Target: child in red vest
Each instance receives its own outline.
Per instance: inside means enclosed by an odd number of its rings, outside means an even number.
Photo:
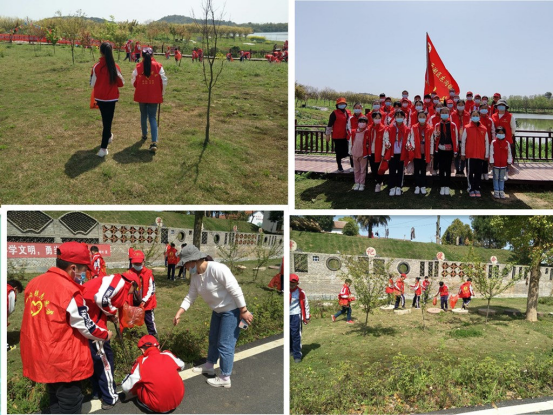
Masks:
[[[92,266],[94,270],[94,274],[93,277],[101,278],[107,275],[106,268],[106,264],[103,258],[99,252],[98,246],[93,246],[89,249],[92,255]]]
[[[495,129],[496,135],[496,139],[493,140],[490,146],[490,152],[489,163],[492,168],[493,176],[494,198],[505,198],[504,185],[506,177],[506,173],[509,165],[511,165],[513,160],[510,145],[506,139],[505,127],[500,126]]]
[[[341,290],[338,296],[339,305],[343,308],[334,315],[332,315],[332,321],[335,322],[337,317],[345,313],[347,316],[346,324],[355,324],[351,318],[352,309],[351,306],[351,302],[355,300],[355,299],[351,294],[350,286],[353,280],[349,279],[346,279],[344,285]]]
[[[463,302],[462,309],[466,309],[471,300],[471,297],[474,296],[474,293],[471,282],[473,280],[469,277],[466,282],[461,285],[459,291],[459,297],[463,299]]]
[[[420,299],[422,292],[423,288],[420,282],[420,277],[416,277],[416,280],[414,285],[410,285],[410,287],[414,292],[414,296],[413,300],[412,307],[416,308],[420,308]]]
[[[447,311],[448,307],[448,300],[449,294],[447,285],[442,281],[439,282],[439,287],[438,291],[434,297],[436,297],[440,294],[441,308],[442,310]]]
[[[400,278],[396,280],[396,282],[394,286],[394,289],[396,297],[395,305],[394,309],[399,309],[399,306],[401,302],[401,308],[405,308],[405,298],[404,296],[405,286],[404,282],[406,278],[406,274],[401,274]]]
[[[302,360],[302,324],[308,324],[310,320],[310,311],[307,297],[304,291],[298,287],[299,277],[295,274],[290,274],[290,337],[291,353],[293,356],[295,363],[300,363]]]
[[[422,283],[423,297],[423,301],[425,305],[427,301],[429,296],[430,283],[429,278],[428,276],[425,276],[424,280]]]

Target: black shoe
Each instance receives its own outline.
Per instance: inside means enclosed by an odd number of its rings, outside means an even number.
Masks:
[[[157,150],[157,146],[156,143],[152,143],[149,148],[150,152],[151,152],[155,154]]]
[[[145,135],[144,135],[140,138],[144,141],[148,140],[147,139],[147,136]]]

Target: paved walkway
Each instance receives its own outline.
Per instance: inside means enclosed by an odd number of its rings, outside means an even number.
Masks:
[[[529,415],[553,415],[553,397],[545,397],[543,398],[528,399],[502,402],[492,405],[486,405],[478,407],[462,408],[458,408],[433,412],[424,415],[520,415],[524,414]]]

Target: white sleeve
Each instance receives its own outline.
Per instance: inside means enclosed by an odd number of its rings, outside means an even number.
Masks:
[[[246,302],[242,290],[237,281],[235,277],[229,268],[225,266],[213,274],[216,280],[222,284],[230,295],[234,298],[237,308],[246,307]]]
[[[73,297],[70,302],[66,310],[69,318],[69,322],[72,327],[79,331],[82,336],[88,339],[93,340],[106,341],[108,335],[106,330],[95,324],[88,314],[88,307],[86,306],[82,297]],[[77,304],[82,301],[81,305]]]
[[[151,297],[154,292],[154,288],[153,275],[149,278],[148,285],[148,290],[146,294],[142,299],[142,300],[145,304]]]
[[[96,63],[93,68],[92,68],[90,80],[90,86],[94,88],[97,77],[96,79],[95,69],[97,65]]]
[[[466,128],[465,130],[464,128],[463,133],[461,140],[461,153],[460,151],[461,156],[465,156],[466,152],[466,141],[467,137]]]
[[[386,130],[383,135],[383,139],[382,152],[381,156],[384,157],[386,150],[386,145],[391,145],[389,139],[389,134],[387,130]]]
[[[507,147],[508,151],[508,155],[507,162],[508,165],[512,164],[513,160],[511,149],[511,147],[509,144]]]
[[[9,302],[8,315],[8,316],[12,314],[15,311],[16,295],[14,291],[11,291],[8,297]]]
[[[118,295],[125,286],[125,282],[123,278],[120,278],[116,285],[115,283],[114,285],[115,275],[110,275],[102,278],[102,283],[98,291],[94,296],[94,301],[100,310],[105,314],[109,316],[116,315],[118,310],[112,303],[111,299]]]
[[[124,79],[120,71],[119,70],[118,68],[117,70],[117,75],[121,80],[124,86],[124,83],[125,85]]]
[[[305,315],[306,320],[310,320],[310,310],[309,303],[307,295],[305,295],[305,309],[306,317]]]
[[[162,92],[162,96],[164,96],[168,80],[163,68],[162,66],[159,73],[162,80],[162,86],[163,84]]]
[[[516,121],[514,115],[511,114],[511,120],[510,125],[512,132],[513,138],[516,130]]]
[[[122,383],[122,389],[126,394],[130,392],[135,385],[141,380],[140,369],[140,365],[136,364],[135,370],[130,373],[130,374],[126,376]]]
[[[486,131],[485,140],[485,148],[486,146],[485,158],[488,159],[489,155],[489,150],[490,144],[488,140],[488,134]]]
[[[186,296],[181,304],[180,308],[184,309],[186,312],[194,302],[197,297],[198,293],[197,288],[195,283],[195,279],[191,279],[190,286],[188,294]]]
[[[494,164],[494,149],[493,140],[489,147],[489,162],[490,164]]]
[[[131,80],[131,85],[135,86],[134,85],[134,84],[138,74],[137,75],[137,71],[136,68],[135,68],[132,73]]]
[[[180,359],[174,355],[169,351],[164,351],[160,353],[162,354],[171,357],[177,365],[179,369],[179,371],[184,369],[185,365],[185,363]]]

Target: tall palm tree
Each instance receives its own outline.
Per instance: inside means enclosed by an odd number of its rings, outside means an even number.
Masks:
[[[383,225],[387,225],[389,220],[390,220],[390,216],[381,215],[383,216],[353,216],[357,223],[362,227],[368,231],[368,237],[370,238],[372,234],[372,230],[373,226]]]

